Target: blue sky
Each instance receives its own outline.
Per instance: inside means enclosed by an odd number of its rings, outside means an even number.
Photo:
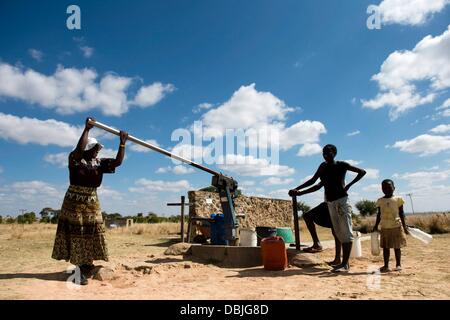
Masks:
[[[178,144],[170,138],[175,129],[191,129],[195,121],[202,120],[206,130],[273,128],[281,134],[278,173],[263,176],[253,169],[268,165],[261,158],[252,165],[210,166],[236,178],[247,195],[287,198],[287,190],[298,185],[314,173],[321,161],[320,147],[331,142],[338,147],[338,160],[349,160],[370,173],[350,190],[351,203],[364,199],[376,199],[381,196],[380,183],[385,177],[394,179],[399,196],[412,192],[415,211],[449,210],[450,206],[450,30],[450,7],[447,0],[423,1],[421,7],[412,7],[408,0],[341,1],[216,1],[92,1],[1,1],[0,6],[0,147],[0,215],[17,215],[21,209],[40,211],[45,206],[60,207],[68,182],[68,170],[64,166],[65,157],[75,145],[85,118],[89,116],[143,139],[149,139],[170,151]],[[211,177],[205,173],[178,167],[159,153],[134,151],[129,143],[125,162],[114,175],[106,175],[99,193],[104,211],[128,214],[151,211],[167,214],[177,213],[178,209],[165,206],[190,191],[209,185]],[[81,8],[81,31],[66,28],[67,8],[72,3]],[[381,29],[368,29],[366,7],[375,3],[382,14]],[[94,130],[105,147],[105,156],[114,155],[119,139]],[[301,198],[309,205],[317,205],[323,198],[323,191]],[[409,212],[411,208],[409,200],[404,208]]]

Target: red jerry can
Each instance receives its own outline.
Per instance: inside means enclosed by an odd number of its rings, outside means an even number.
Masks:
[[[284,270],[287,266],[288,261],[287,257],[287,253],[284,241],[282,237],[278,236],[271,237],[265,238],[261,240],[261,247],[262,257],[264,269],[273,271],[280,270]]]

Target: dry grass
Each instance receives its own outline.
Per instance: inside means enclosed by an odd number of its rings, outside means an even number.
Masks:
[[[135,224],[130,227],[120,227],[116,229],[109,229],[107,233],[114,234],[127,234],[145,235],[157,237],[160,236],[173,235],[180,234],[181,230],[181,225],[178,223],[164,222],[166,223],[148,224]],[[187,230],[187,225],[185,225],[185,230]]]
[[[55,236],[54,235],[56,229],[56,225],[35,223],[30,225],[28,224],[6,224],[0,225],[0,238],[8,240],[12,240],[25,239],[29,240],[32,239],[44,239],[51,235]]]
[[[423,213],[425,214],[407,215],[406,218],[406,225],[416,227],[430,234],[442,234],[450,232],[450,215],[447,213]],[[375,224],[375,216],[359,219],[354,220],[354,229],[355,229],[363,233],[370,233],[373,228]]]

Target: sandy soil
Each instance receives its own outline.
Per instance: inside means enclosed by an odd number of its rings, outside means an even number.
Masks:
[[[62,261],[55,261],[50,258],[55,230],[54,226],[10,226],[0,225],[0,299],[202,299],[274,299],[278,300],[285,299],[450,299],[450,293],[450,254],[448,248],[450,244],[450,234],[436,235],[431,245],[425,245],[408,236],[408,245],[403,251],[403,271],[377,275],[370,272],[382,264],[382,256],[374,257],[370,255],[370,240],[362,243],[363,257],[351,260],[351,271],[347,274],[337,275],[330,272],[330,268],[325,265],[306,268],[301,268],[291,265],[284,271],[265,271],[263,267],[249,268],[223,268],[210,264],[204,264],[179,256],[166,256],[163,252],[173,241],[144,234],[108,233],[108,241],[111,258],[109,262],[98,261],[97,263],[113,269],[113,279],[106,281],[91,279],[88,286],[75,286],[65,280],[70,276],[65,270],[71,265]],[[334,249],[327,249],[317,256],[326,261],[333,259]],[[328,231],[320,229],[320,235],[325,239],[331,239]],[[302,231],[302,239],[309,240],[306,232]],[[391,263],[394,264],[392,252]]]

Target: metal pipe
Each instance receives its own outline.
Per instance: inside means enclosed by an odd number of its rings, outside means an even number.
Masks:
[[[185,163],[197,168],[201,170],[217,176],[222,174],[192,161],[171,153],[166,150],[139,139],[133,136],[128,135],[128,140],[147,148],[151,149],[155,151]],[[98,128],[102,129],[115,135],[120,136],[120,131],[116,129],[110,127],[97,121],[90,119],[88,123]]]

